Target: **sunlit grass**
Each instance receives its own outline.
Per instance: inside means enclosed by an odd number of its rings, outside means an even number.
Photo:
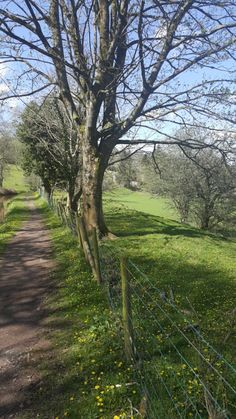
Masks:
[[[23,221],[27,219],[28,215],[28,210],[25,201],[25,196],[22,194],[10,199],[8,202],[4,204],[5,208],[5,217],[0,224],[0,255],[4,250],[6,245],[11,238],[21,226]]]
[[[170,202],[166,199],[161,197],[154,197],[148,193],[136,191],[132,191],[124,188],[117,188],[110,192],[104,192],[104,203],[106,208],[116,207],[131,209],[141,211],[153,215],[161,216],[167,218],[175,220],[179,219],[178,215],[174,209],[170,206]]]
[[[24,192],[29,190],[29,187],[26,181],[23,171],[19,166],[13,165],[9,165],[6,171],[4,180],[3,184],[4,188],[14,190],[18,192]]]

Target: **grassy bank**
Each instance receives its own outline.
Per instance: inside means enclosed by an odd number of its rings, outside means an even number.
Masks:
[[[12,164],[10,165],[9,165],[6,171],[4,180],[3,184],[4,188],[14,190],[18,192],[24,192],[29,191],[29,186],[27,183],[22,169],[18,166]]]
[[[226,238],[202,231],[196,228],[163,218],[131,210],[117,208],[107,209],[106,216],[107,223],[113,233],[119,238],[112,243],[112,247],[120,249],[136,263],[160,287],[172,287],[177,297],[181,300],[189,298],[199,314],[204,314],[206,325],[211,322],[211,315],[214,310],[215,320],[224,318],[227,311],[234,308],[236,293],[235,275],[236,271],[236,240]]]
[[[20,227],[23,221],[27,219],[28,214],[28,210],[26,204],[26,195],[22,194],[9,199],[4,205],[5,217],[0,224],[0,255],[3,252],[7,243]],[[3,202],[1,204],[3,207]],[[0,210],[3,211],[3,208]]]
[[[51,357],[46,357],[45,364],[41,365],[42,383],[38,392],[35,397],[32,409],[23,417],[56,418],[67,417],[77,419],[94,419],[98,418],[109,419],[127,418],[138,417],[131,413],[133,405],[137,406],[141,397],[133,375],[132,367],[124,360],[123,343],[120,336],[117,332],[116,320],[110,310],[107,301],[107,294],[95,283],[80,251],[76,240],[66,228],[62,227],[58,219],[41,200],[35,200],[44,218],[45,223],[50,232],[57,269],[54,275],[54,280],[58,290],[51,298],[48,304],[52,313],[49,324],[53,343],[53,353]]]
[[[235,395],[221,383],[218,373],[224,376],[236,388],[236,375],[231,373],[223,362],[216,363],[216,354],[211,352],[206,344],[202,344],[198,338],[186,328],[186,322],[194,325],[219,352],[224,354],[231,364],[235,365],[236,328],[235,319],[236,284],[235,280],[236,266],[236,241],[223,238],[174,221],[125,208],[107,207],[106,216],[107,224],[118,238],[109,245],[115,254],[126,254],[139,269],[135,269],[129,264],[133,296],[133,320],[137,336],[136,343],[141,352],[145,367],[154,388],[150,388],[154,402],[154,410],[160,413],[160,417],[177,418],[176,406],[180,411],[181,417],[199,417],[194,409],[200,412],[200,417],[204,418],[208,417],[203,387],[204,382],[210,391],[217,395],[219,402],[235,415]],[[165,305],[164,296],[173,298],[179,314],[172,307]],[[174,407],[160,380],[164,380],[174,401]],[[200,357],[198,352],[191,347],[189,340],[203,353],[204,360]],[[153,393],[159,388],[159,395]],[[158,290],[162,291],[162,299]],[[188,363],[193,367],[188,369]],[[109,265],[113,264],[110,258]],[[214,370],[208,365],[213,365]]]
[[[60,287],[58,294],[52,298],[50,305],[55,312],[51,320],[52,331],[55,323],[61,327],[53,332],[55,352],[51,365],[45,364],[43,386],[34,406],[39,418],[68,416],[73,418],[104,419],[140,417],[133,407],[139,407],[141,398],[140,385],[143,379],[150,395],[149,418],[155,418],[157,413],[163,418],[175,419],[179,410],[181,417],[208,417],[204,392],[204,386],[215,394],[218,401],[235,414],[235,401],[219,379],[217,374],[208,367],[208,362],[235,387],[235,376],[229,374],[225,364],[213,354],[206,345],[187,332],[187,337],[204,355],[204,361],[166,319],[161,310],[166,311],[180,331],[185,333],[186,321],[197,326],[206,339],[234,365],[235,325],[233,320],[236,295],[235,275],[236,267],[235,253],[236,242],[163,218],[113,205],[106,207],[106,219],[113,232],[118,236],[117,240],[102,245],[102,254],[108,248],[115,252],[116,265],[112,268],[114,257],[106,256],[105,263],[109,269],[116,287],[121,288],[117,280],[117,254],[127,255],[146,276],[145,278],[130,266],[132,289],[133,320],[137,346],[142,358],[142,375],[138,376],[132,367],[124,361],[123,344],[117,332],[116,320],[108,307],[106,294],[92,281],[91,275],[78,249],[77,242],[45,205],[40,204],[47,225],[51,233],[58,270],[55,278]],[[160,295],[158,290],[164,290],[167,296],[171,290],[176,305],[184,319],[160,302]],[[171,397],[163,386],[163,379]]]

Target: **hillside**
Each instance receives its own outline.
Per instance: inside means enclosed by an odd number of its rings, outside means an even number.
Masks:
[[[28,186],[22,169],[18,166],[12,164],[8,166],[3,184],[4,188],[9,189],[15,190],[18,192],[23,192],[28,190]]]
[[[106,208],[112,207],[116,207],[126,208],[130,209],[144,212],[151,215],[164,217],[178,221],[179,219],[178,215],[175,210],[171,207],[170,203],[167,199],[160,197],[155,197],[148,193],[144,192],[134,191],[124,188],[119,188],[109,192],[104,192],[104,201]]]

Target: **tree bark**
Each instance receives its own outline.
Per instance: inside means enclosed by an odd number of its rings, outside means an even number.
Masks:
[[[104,174],[108,164],[109,158],[112,152],[113,146],[106,147],[103,151],[97,151],[95,147],[87,142],[84,144],[83,157],[83,169],[82,192],[82,214],[88,231],[92,230],[95,226],[99,238],[107,235],[109,231],[105,223],[103,210],[102,195],[102,189]]]
[[[0,165],[0,187],[3,187],[3,167],[4,166]]]
[[[52,188],[50,182],[46,179],[44,179],[43,182],[44,189],[45,193],[45,197],[48,202],[50,201],[51,196],[52,192]]]
[[[71,210],[77,213],[78,211],[78,206],[79,200],[82,194],[82,189],[75,191],[75,186],[73,183],[73,186],[69,187],[67,193],[67,206],[68,210]]]

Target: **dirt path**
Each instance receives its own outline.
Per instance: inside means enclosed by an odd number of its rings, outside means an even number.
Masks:
[[[30,398],[35,387],[40,384],[40,377],[36,367],[40,359],[49,349],[49,343],[45,337],[45,329],[44,325],[48,314],[43,307],[43,301],[50,290],[50,271],[53,265],[50,243],[47,232],[44,227],[40,216],[34,208],[33,204],[29,201],[30,213],[30,218],[16,234],[9,244],[3,257],[0,261],[0,418],[6,419],[16,417],[30,405]]]

